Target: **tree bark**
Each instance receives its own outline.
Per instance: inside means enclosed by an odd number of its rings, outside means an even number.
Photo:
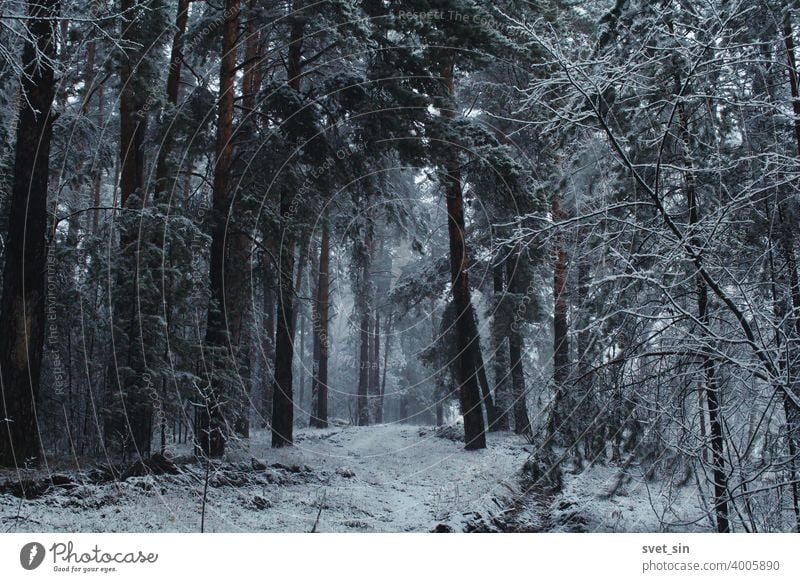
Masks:
[[[509,358],[507,334],[505,327],[506,322],[497,320],[502,313],[501,305],[505,293],[504,272],[504,265],[497,256],[497,262],[493,268],[493,289],[496,300],[495,311],[495,317],[493,322],[494,362],[495,402],[497,413],[495,423],[489,427],[489,431],[505,431],[510,429],[509,418],[512,404],[509,365]]]
[[[367,231],[365,235],[363,256],[358,258],[361,260],[360,271],[360,276],[356,286],[356,302],[360,315],[359,369],[356,404],[357,412],[357,424],[362,427],[370,424],[369,405],[369,390],[371,378],[370,360],[372,355],[370,338],[371,332],[370,296],[371,280],[370,272],[373,246],[371,227],[367,224]]]
[[[510,358],[512,393],[514,402],[513,406],[514,428],[514,433],[528,436],[533,434],[527,409],[526,390],[523,363],[524,340],[519,330],[519,322],[515,322],[509,328],[509,354]],[[518,274],[513,261],[506,261],[508,288],[514,295],[522,292]]]
[[[367,310],[363,307],[360,322],[360,340],[359,363],[359,369],[357,393],[357,426],[369,426],[368,392],[370,372],[369,367],[370,352],[369,345],[369,332],[370,318]]]
[[[24,467],[29,460],[42,458],[36,407],[38,398],[45,330],[45,299],[47,263],[46,237],[49,164],[53,120],[51,110],[55,93],[55,83],[52,61],[55,57],[55,25],[60,9],[59,0],[39,0],[28,3],[28,14],[33,18],[28,24],[31,35],[24,45],[22,55],[25,74],[21,79],[21,94],[9,215],[9,232],[3,276],[3,287],[0,299],[0,395],[0,466]]]
[[[328,221],[323,221],[316,298],[314,306],[314,357],[312,387],[312,415],[310,421],[311,426],[319,428],[327,428],[328,424],[327,412],[328,404],[328,363],[329,319],[329,271],[330,249],[330,235]]]
[[[570,372],[568,328],[567,316],[568,312],[567,276],[568,270],[568,260],[563,237],[557,236],[555,240],[553,254],[554,265],[553,274],[554,321],[553,350],[553,377],[555,390],[551,413],[548,420],[548,438],[553,439],[566,433],[569,410],[567,395],[567,382]],[[554,196],[552,202],[552,218],[555,223],[562,221],[565,217],[558,198]],[[563,443],[571,447],[575,443]]]
[[[371,367],[370,371],[371,375],[370,385],[373,396],[373,403],[372,408],[374,411],[374,420],[375,424],[383,424],[383,416],[380,404],[381,400],[380,385],[380,311],[376,308],[373,320],[372,348]]]
[[[475,367],[474,375],[475,373],[480,389],[482,399],[486,414],[487,425],[490,431],[497,421],[497,411],[494,402],[486,373],[482,352],[479,333],[473,317],[473,324],[475,340],[472,345],[472,357]]]
[[[467,272],[468,259],[466,250],[464,204],[461,177],[458,159],[454,153],[453,159],[445,165],[443,177],[447,207],[452,293],[456,314],[456,321],[458,360],[456,364],[456,379],[460,392],[461,411],[464,417],[465,448],[469,450],[486,448],[485,432],[481,407],[481,396],[475,372],[474,352],[472,346],[476,339],[474,333],[473,310]],[[447,86],[448,97],[454,97],[454,63],[451,55],[449,64],[445,66],[442,77]],[[446,117],[454,117],[456,112],[446,109]]]
[[[262,279],[263,297],[263,351],[264,355],[263,370],[263,383],[264,389],[263,394],[262,409],[265,426],[271,426],[274,375],[276,319],[276,307],[274,281],[278,278],[274,276],[275,272],[275,267],[269,255],[265,253],[263,263]],[[265,246],[271,247],[269,240],[264,240]]]
[[[122,58],[119,74],[121,87],[119,101],[120,145],[120,206],[127,209],[129,198],[143,187],[145,166],[143,147],[147,124],[147,112],[142,110],[144,104],[142,95],[138,95],[135,86],[135,68],[138,63],[131,58]],[[129,15],[137,16],[137,8],[135,0],[121,0],[120,7]],[[123,39],[135,32],[135,27],[124,25],[124,30],[122,34]]]
[[[213,182],[213,207],[215,218],[213,226],[210,259],[210,291],[213,304],[209,307],[205,343],[210,355],[206,359],[211,368],[208,372],[206,393],[201,395],[203,407],[199,429],[200,446],[204,455],[208,457],[219,457],[224,454],[226,437],[224,410],[227,393],[221,371],[227,359],[221,356],[229,347],[228,341],[229,317],[225,294],[226,256],[226,229],[230,203],[234,97],[234,85],[236,65],[236,43],[238,27],[239,0],[226,0],[222,56],[220,67],[220,81],[216,143],[216,159]]]
[[[382,372],[382,378],[381,382],[378,407],[379,419],[377,422],[382,423],[384,422],[384,400],[387,376],[388,363],[388,359],[392,329],[393,313],[390,312],[386,326]]]
[[[280,288],[278,296],[278,309],[272,415],[272,447],[292,446],[293,440],[294,408],[293,395],[293,374],[292,370],[294,347],[294,294],[293,281],[295,244],[289,229],[292,212],[291,202],[293,193],[287,188],[282,188],[280,202],[281,240],[279,258],[279,271]],[[287,64],[287,82],[290,88],[300,94],[301,85],[304,21],[299,17],[291,22]],[[302,6],[302,0],[294,0],[292,4],[292,14],[297,15]]]
[[[170,61],[167,78],[166,93],[167,102],[175,108],[178,102],[181,70],[183,39],[188,19],[189,0],[178,0],[178,4],[175,23],[175,32],[173,39],[170,56]],[[169,168],[169,158],[171,154],[173,141],[170,134],[170,127],[166,127],[157,160],[155,193],[158,201],[159,194],[169,192],[170,173]]]

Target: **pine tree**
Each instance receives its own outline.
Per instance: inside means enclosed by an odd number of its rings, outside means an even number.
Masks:
[[[30,460],[42,458],[36,411],[46,327],[45,313],[47,260],[45,239],[49,173],[49,158],[54,113],[51,109],[55,94],[54,62],[56,51],[56,24],[61,3],[57,0],[42,0],[28,3],[30,37],[26,38],[22,54],[23,70],[19,117],[17,125],[13,178],[9,211],[9,233],[0,303],[0,325],[4,331],[0,339],[0,376],[3,396],[0,411],[4,425],[0,433],[0,466],[25,467]]]

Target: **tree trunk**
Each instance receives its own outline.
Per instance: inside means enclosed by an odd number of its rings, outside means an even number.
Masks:
[[[374,424],[383,424],[383,417],[380,405],[381,398],[380,387],[380,311],[376,308],[373,320],[372,348],[371,367],[370,371],[371,375],[370,386],[373,395],[372,402],[372,408],[374,412]]]
[[[238,28],[239,0],[226,0],[222,56],[220,67],[220,81],[213,189],[213,201],[214,219],[210,258],[210,291],[213,304],[209,306],[205,343],[210,355],[206,359],[209,366],[206,393],[201,395],[203,407],[199,429],[200,444],[203,454],[208,457],[219,457],[224,455],[226,435],[224,411],[225,399],[234,395],[226,393],[220,369],[225,366],[226,358],[221,356],[228,348],[229,337],[227,332],[230,322],[225,294],[226,256],[226,226],[230,203],[234,97],[234,85],[236,65],[236,43]]]
[[[312,415],[310,421],[311,426],[319,428],[327,428],[328,424],[327,412],[328,398],[328,357],[329,325],[329,271],[330,249],[330,235],[328,222],[323,220],[316,299],[314,306],[314,357],[312,387]]]
[[[728,483],[725,468],[724,435],[715,365],[710,354],[702,354],[702,367],[704,375],[706,402],[708,407],[709,427],[711,438],[712,465],[714,485],[714,502],[718,533],[730,532],[728,500]],[[698,260],[702,260],[701,253],[703,242],[695,230],[699,221],[699,215],[690,139],[687,116],[683,102],[679,101],[677,108],[678,129],[683,148],[685,170],[684,175],[688,215],[688,226],[691,246],[696,249]],[[708,303],[708,288],[706,282],[698,272],[695,277],[697,296],[698,319],[705,330],[709,326]],[[681,81],[675,73],[675,95],[680,95]]]
[[[282,447],[293,444],[294,405],[293,398],[293,375],[292,370],[294,346],[294,293],[293,282],[295,245],[289,227],[292,211],[291,202],[294,193],[287,188],[281,190],[280,203],[281,238],[279,257],[279,271],[280,288],[278,296],[278,310],[273,397],[272,424],[272,447]],[[299,93],[301,84],[304,23],[303,18],[295,18],[291,24],[287,64],[287,82],[290,88]],[[294,0],[291,13],[298,16],[303,0]]]
[[[136,237],[132,222],[124,223],[128,227],[121,231],[119,241],[120,263],[127,268],[117,273],[112,309],[124,332],[118,348],[119,358],[113,361],[114,392],[109,393],[109,415],[105,418],[104,437],[109,444],[115,443],[127,454],[130,443],[139,455],[145,455],[151,447],[153,402],[146,394],[146,338],[142,337],[144,329],[142,307],[145,302],[143,295],[142,273],[148,267],[140,261],[140,252],[149,245]],[[144,206],[145,194],[144,184],[145,164],[144,138],[146,133],[148,114],[142,92],[137,90],[138,79],[136,69],[139,64],[136,50],[121,57],[119,68],[120,95],[119,100],[119,202],[121,210],[137,210]],[[142,11],[148,9],[131,0],[122,0],[120,5],[135,24],[123,24],[122,39],[136,45]]]
[[[379,396],[378,409],[379,418],[376,422],[383,423],[384,421],[384,400],[387,376],[388,360],[392,327],[393,313],[390,312],[386,328],[385,336],[382,372],[382,377]]]
[[[553,288],[554,310],[553,361],[554,395],[551,413],[548,419],[548,439],[554,439],[567,433],[568,416],[571,412],[567,396],[567,381],[570,373],[569,346],[568,335],[569,331],[567,318],[568,310],[567,278],[568,268],[568,260],[563,237],[557,236],[554,243],[555,247],[553,253],[554,263]],[[552,217],[554,222],[561,222],[565,217],[558,198],[554,196],[552,202]],[[568,446],[573,446],[573,442],[564,442]]]
[[[144,103],[143,96],[138,94],[135,87],[135,67],[139,64],[132,59],[123,57],[120,66],[120,83],[119,112],[120,134],[120,206],[127,209],[129,198],[143,187],[145,167],[143,147],[147,123],[147,112],[143,110]],[[120,6],[131,18],[138,18],[137,7],[135,0],[121,0]],[[142,24],[127,25],[123,24],[124,29],[122,36],[125,41],[130,34],[135,34],[135,27]]]
[[[456,316],[457,347],[459,356],[456,365],[456,379],[460,392],[461,410],[464,417],[465,448],[469,450],[486,448],[486,444],[480,392],[475,372],[474,352],[472,346],[476,339],[474,331],[473,311],[467,273],[468,259],[466,250],[464,204],[459,162],[454,153],[454,159],[445,165],[443,177],[447,207],[452,293]],[[442,73],[443,80],[447,85],[448,95],[452,98],[454,94],[454,64],[452,60]],[[448,117],[454,117],[455,113],[451,110],[444,109]]]
[[[509,351],[511,371],[510,370],[513,398],[514,402],[513,406],[514,428],[514,433],[528,436],[532,434],[532,430],[527,410],[526,391],[523,363],[524,340],[519,330],[518,321],[509,328]],[[516,294],[521,292],[518,275],[515,271],[515,261],[506,261],[508,288],[510,292]]]
[[[356,296],[355,300],[360,316],[359,370],[356,402],[357,416],[357,425],[362,426],[368,426],[370,421],[369,408],[369,390],[371,378],[370,360],[372,355],[370,338],[371,334],[371,263],[373,251],[373,242],[372,233],[368,224],[363,244],[363,256],[354,259],[362,261],[359,267],[360,274],[355,289]]]
[[[247,11],[247,22],[245,42],[245,62],[242,80],[242,91],[243,125],[246,130],[245,134],[248,138],[252,136],[256,118],[255,112],[257,95],[260,89],[261,81],[258,72],[261,56],[259,52],[261,32],[257,27],[256,0],[248,0]]]
[[[22,57],[25,74],[21,77],[19,118],[17,125],[13,180],[9,213],[9,224],[0,311],[0,374],[2,394],[0,408],[0,466],[24,467],[29,460],[41,458],[42,454],[36,411],[45,331],[45,275],[47,271],[46,242],[49,160],[52,132],[51,108],[55,93],[54,73],[51,59],[55,59],[55,24],[60,8],[59,0],[40,0],[28,3],[28,13],[34,19],[27,23],[31,39],[24,44]]]
[[[369,367],[370,352],[369,345],[369,334],[370,318],[366,306],[363,306],[360,321],[360,340],[359,363],[359,369],[357,393],[357,422],[358,426],[369,426],[368,392],[370,372]]]
[[[299,391],[297,402],[298,409],[303,411],[305,392],[305,356],[306,352],[305,343],[305,331],[304,326],[305,322],[305,318],[303,314],[304,309],[302,304],[298,304],[296,311],[298,323],[295,328],[298,329],[299,339],[298,369]]]
[[[264,355],[263,368],[263,394],[262,409],[265,426],[271,424],[274,374],[275,351],[276,313],[275,290],[272,283],[278,278],[274,276],[274,266],[269,255],[265,254],[264,258],[262,276],[263,298],[263,322],[264,330],[263,351]],[[269,241],[265,241],[264,245],[270,245]]]
[[[495,311],[495,317],[493,323],[494,361],[495,405],[497,412],[495,423],[488,428],[493,431],[506,431],[510,429],[509,415],[512,403],[509,367],[509,357],[507,335],[504,321],[498,321],[498,315],[502,313],[501,303],[505,294],[504,273],[504,266],[497,255],[497,262],[493,268],[493,289],[496,300]]]
[[[480,341],[479,333],[476,325],[473,319],[474,334],[475,340],[472,345],[473,352],[472,356],[475,367],[475,373],[480,387],[482,400],[485,408],[487,424],[490,431],[497,421],[497,413],[486,373]]]
[[[93,85],[96,72],[96,58],[97,46],[95,41],[89,41],[87,44],[86,69],[84,99],[82,106],[82,112],[85,116],[89,113],[89,109],[91,97],[95,89]],[[96,168],[92,186],[92,205],[94,208],[91,215],[91,229],[94,234],[98,233],[101,191],[101,181],[102,172]],[[97,108],[98,118],[102,123],[104,108],[104,93],[102,84],[96,88],[98,94],[97,101]]]
[[[182,57],[183,39],[188,19],[189,0],[178,0],[178,4],[175,23],[175,32],[171,49],[169,66],[167,78],[166,93],[167,102],[175,108],[178,102]],[[170,134],[170,127],[166,127],[157,160],[155,192],[157,196],[162,193],[169,193],[172,189],[169,183],[173,181],[170,177],[169,162],[173,141]],[[169,199],[169,195],[164,198]]]

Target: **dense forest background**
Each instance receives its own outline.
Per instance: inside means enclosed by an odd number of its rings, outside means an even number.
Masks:
[[[272,447],[292,446],[296,428],[399,423],[455,427],[467,450],[484,449],[487,433],[512,431],[533,447],[526,469],[535,488],[559,490],[564,476],[608,464],[676,488],[689,487],[703,508],[699,518],[718,531],[788,531],[800,529],[800,287],[797,264],[800,169],[800,98],[795,43],[799,18],[793,1],[705,1],[258,0],[0,0],[0,285],[0,465],[21,470],[55,458],[145,460],[187,444],[198,458],[213,459],[246,447],[251,434],[268,429]]]

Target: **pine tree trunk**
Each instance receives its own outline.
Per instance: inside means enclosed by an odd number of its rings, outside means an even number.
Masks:
[[[497,303],[495,307],[495,317],[493,322],[494,362],[495,404],[497,411],[496,422],[488,428],[494,431],[506,431],[510,429],[509,417],[512,403],[509,366],[509,357],[507,335],[503,321],[498,321],[498,316],[502,311],[501,303],[505,294],[504,273],[504,265],[500,262],[498,256],[497,263],[493,268],[493,288]]]
[[[119,73],[121,87],[119,101],[120,147],[120,207],[127,208],[130,197],[143,188],[145,167],[143,147],[147,123],[147,115],[143,109],[145,97],[136,91],[135,67],[139,64],[131,58],[122,57]],[[121,0],[120,8],[134,18],[138,18],[137,10],[141,10],[134,0]],[[123,25],[124,30],[122,36],[124,40],[135,31],[135,26]]]
[[[464,418],[465,448],[469,450],[486,448],[486,444],[480,392],[475,372],[477,367],[474,360],[473,344],[476,339],[474,332],[473,310],[467,272],[468,260],[466,249],[464,205],[461,177],[458,159],[453,158],[445,167],[443,177],[447,209],[452,292],[456,316],[456,324],[458,359],[455,366],[456,378],[460,393],[461,410]],[[449,97],[454,96],[454,64],[452,60],[445,68],[442,77],[447,86]],[[455,117],[455,112],[446,110],[447,117]]]
[[[533,434],[527,409],[526,390],[523,363],[524,340],[519,330],[519,322],[510,327],[508,341],[509,345],[510,367],[513,401],[514,433],[528,436]],[[515,265],[515,261],[506,261],[508,288],[510,293],[517,294],[522,291]]]
[[[702,354],[702,367],[704,375],[706,401],[708,408],[710,434],[711,438],[712,466],[714,485],[714,502],[717,524],[717,531],[723,533],[730,532],[728,500],[728,483],[725,465],[724,436],[718,385],[716,378],[716,367],[711,356],[707,354]],[[694,231],[699,221],[698,203],[687,116],[683,102],[679,102],[677,107],[679,131],[684,151],[684,170],[685,189],[689,220],[690,243],[700,257],[703,242]],[[705,330],[709,326],[708,303],[708,288],[705,280],[699,273],[695,276],[697,296],[698,319]],[[680,95],[681,82],[676,73],[675,78],[675,94]]]
[[[378,409],[379,418],[378,418],[377,422],[382,423],[384,422],[384,398],[386,385],[388,364],[388,359],[392,329],[393,314],[390,312],[386,326],[384,348],[384,352],[382,370],[382,377],[379,396]]]
[[[372,348],[370,389],[372,394],[372,408],[374,412],[374,424],[383,424],[382,411],[380,405],[380,322],[380,312],[376,309],[373,321]]]
[[[204,455],[208,457],[219,457],[224,454],[226,437],[224,403],[226,398],[234,395],[227,394],[221,371],[226,365],[227,359],[221,355],[228,349],[228,329],[237,323],[230,320],[225,296],[226,254],[226,225],[230,202],[234,98],[234,85],[236,66],[236,43],[238,27],[239,0],[226,0],[222,58],[220,66],[220,81],[213,189],[213,201],[214,219],[210,258],[210,291],[213,305],[209,305],[205,344],[210,354],[206,359],[210,366],[205,394],[201,395],[203,407],[199,429],[200,446]]]
[[[175,23],[175,32],[171,49],[169,66],[167,78],[166,93],[167,102],[175,108],[178,102],[181,71],[183,40],[188,19],[189,0],[178,0],[178,4]],[[166,194],[165,199],[169,199],[172,189],[170,183],[174,183],[174,178],[171,180],[168,162],[170,157],[173,143],[170,133],[170,127],[167,127],[158,153],[156,173],[156,194]]]
[[[486,373],[480,341],[479,333],[473,318],[473,331],[475,339],[472,345],[473,352],[472,357],[476,368],[474,372],[477,378],[481,392],[482,399],[486,413],[487,425],[490,431],[497,421],[497,413]]]
[[[567,315],[568,311],[567,281],[568,265],[565,244],[561,235],[555,238],[553,280],[554,316],[553,355],[553,362],[554,394],[551,413],[548,419],[548,439],[554,439],[567,433],[570,412],[567,395],[567,382],[570,371],[568,329]],[[554,196],[552,202],[552,216],[554,222],[560,222],[565,218],[558,199]],[[568,446],[573,446],[573,442],[564,442]]]
[[[120,233],[119,245],[121,263],[133,271],[132,275],[124,271],[118,272],[112,310],[126,333],[120,339],[118,359],[113,360],[115,384],[108,395],[110,414],[105,418],[104,437],[109,445],[117,444],[126,456],[131,447],[140,455],[146,455],[151,446],[153,405],[144,388],[146,374],[144,349],[148,342],[143,338],[142,311],[142,270],[148,267],[140,262],[140,251],[148,242],[138,240],[131,227]],[[119,66],[120,87],[119,106],[119,205],[122,210],[138,210],[143,206],[146,194],[144,188],[145,156],[144,141],[148,119],[144,97],[137,86],[139,80],[136,73],[138,62],[135,54],[122,56]],[[134,21],[141,19],[141,11],[146,9],[132,0],[122,0],[120,6]],[[129,26],[123,23],[121,36],[124,41],[136,43],[137,24]]]
[[[370,363],[371,355],[370,338],[371,334],[370,295],[371,278],[370,274],[373,243],[371,232],[368,225],[364,243],[364,255],[358,259],[362,262],[359,267],[360,275],[356,287],[356,295],[355,300],[360,316],[359,370],[356,402],[357,422],[358,426],[368,426],[370,421],[369,408],[369,388],[371,377]]]
[[[272,416],[272,447],[281,447],[293,444],[294,405],[293,398],[293,374],[292,370],[294,346],[294,292],[293,283],[295,246],[289,225],[292,214],[291,202],[294,193],[287,188],[282,188],[279,211],[281,223],[279,262],[279,271],[280,289],[278,295],[278,307]],[[301,85],[304,22],[300,17],[291,22],[287,64],[287,82],[290,88],[299,93]],[[302,4],[302,0],[293,0],[292,13],[297,16]]]
[[[297,402],[298,409],[303,411],[305,392],[305,356],[306,352],[305,343],[305,329],[304,331],[305,318],[303,315],[303,308],[302,304],[298,304],[296,312],[298,315],[297,319],[298,323],[295,329],[298,329],[299,339],[298,370],[299,392]]]
[[[370,327],[370,318],[366,307],[362,307],[362,314],[360,320],[359,376],[358,377],[357,398],[357,426],[369,426],[368,393],[370,371],[369,366],[370,352],[369,345]]]
[[[294,405],[293,400],[293,374],[292,370],[294,346],[294,293],[292,275],[294,268],[294,245],[285,238],[280,250],[280,288],[278,294],[278,305],[273,393],[272,404],[272,447],[290,446],[293,442]],[[289,196],[282,196],[281,207],[281,215],[289,212]]]
[[[444,422],[444,402],[448,395],[445,384],[445,371],[441,368],[446,368],[446,366],[438,367],[434,374],[434,393],[436,422],[436,426],[443,426]],[[438,338],[438,326],[440,325],[436,318],[436,298],[431,298],[430,316],[431,328],[431,346],[435,345]]]
[[[328,368],[329,314],[329,271],[330,249],[330,235],[328,222],[324,220],[321,240],[316,300],[314,306],[314,357],[312,385],[312,414],[310,424],[315,427],[322,428],[327,428],[328,424],[327,412],[328,396]]]
[[[55,22],[61,5],[58,0],[39,0],[28,4],[28,14],[34,18],[27,25],[35,45],[28,41],[24,44],[22,57],[25,74],[21,79],[21,93],[19,117],[17,125],[14,171],[9,212],[9,224],[0,311],[0,367],[2,394],[0,403],[0,439],[0,466],[24,467],[29,460],[42,458],[36,408],[38,398],[45,330],[45,298],[47,263],[45,236],[47,225],[47,203],[49,172],[49,158],[52,134],[51,108],[55,93],[55,82],[51,59],[55,58]]]
[[[255,114],[256,98],[260,89],[261,81],[258,72],[261,56],[259,52],[260,46],[261,31],[257,28],[257,5],[256,0],[248,0],[247,11],[247,22],[245,42],[245,62],[242,83],[242,103],[244,119],[243,125],[246,129],[246,136],[249,137],[254,133],[253,129],[257,118]]]
[[[271,424],[273,392],[275,349],[275,337],[276,327],[275,323],[276,313],[275,291],[273,287],[275,279],[271,257],[265,254],[262,275],[263,301],[263,347],[264,359],[262,369],[263,376],[262,380],[264,388],[263,392],[262,411],[266,426]],[[269,245],[269,241],[265,241],[265,245]]]

